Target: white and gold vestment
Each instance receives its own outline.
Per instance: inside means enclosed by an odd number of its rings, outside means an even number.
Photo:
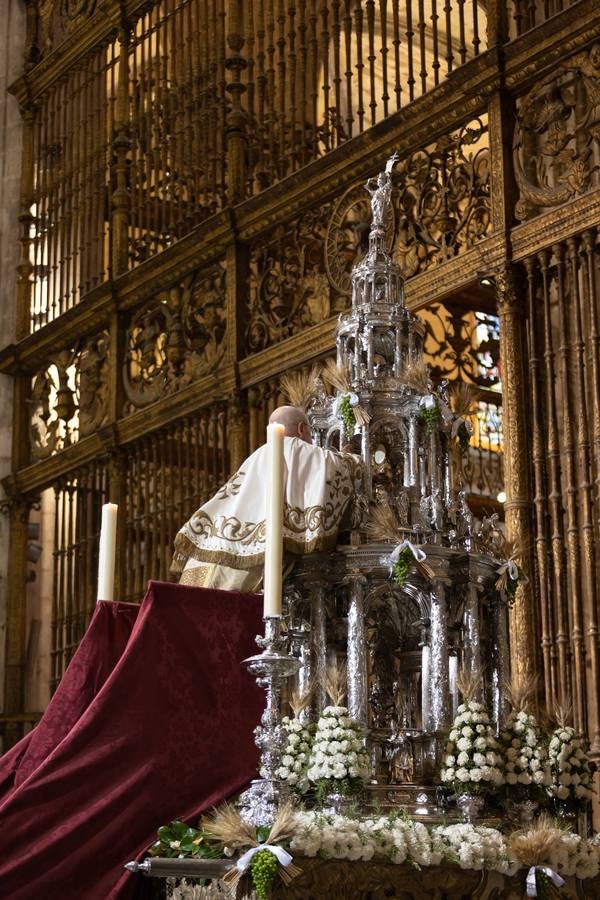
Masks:
[[[176,535],[172,571],[181,573],[180,583],[232,590],[256,590],[260,585],[264,563],[266,494],[267,448],[264,444],[250,456],[214,497],[197,510]],[[334,548],[340,526],[353,494],[356,465],[356,457],[314,446],[297,437],[284,437],[284,497],[283,540],[286,559],[317,551],[326,551]]]

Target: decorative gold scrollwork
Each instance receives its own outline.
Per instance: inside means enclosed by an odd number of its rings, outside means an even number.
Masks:
[[[438,139],[435,145],[416,152],[407,159],[399,162],[394,171],[397,232],[394,250],[394,258],[406,277],[410,277],[434,265],[457,256],[485,237],[490,230],[489,157],[487,126],[481,119],[474,119],[458,132],[444,135]]]
[[[249,320],[246,336],[249,351],[255,352],[304,328],[324,321],[336,310],[328,280],[324,272],[323,248],[331,205],[326,204],[318,210],[312,210],[293,222],[290,228],[276,230],[252,250],[250,264],[250,281]]]
[[[589,50],[579,53],[560,64],[557,71],[542,79],[518,102],[517,119],[513,142],[513,161],[515,177],[520,193],[515,212],[517,218],[525,220],[564,202],[599,185],[598,166],[593,164],[593,146],[600,143],[600,43],[596,43]]]
[[[218,264],[214,268],[189,277],[137,313],[132,320],[128,332],[128,344],[124,362],[123,381],[127,402],[126,411],[145,406],[188,385],[217,367],[222,359],[226,348],[225,273],[224,265]]]

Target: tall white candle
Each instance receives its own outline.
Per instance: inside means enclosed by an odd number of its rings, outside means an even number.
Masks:
[[[275,423],[267,426],[267,464],[266,509],[265,557],[264,578],[264,616],[282,616],[283,515],[284,494],[283,489],[283,471],[284,459],[283,450],[285,429],[283,425]]]
[[[118,505],[111,503],[102,505],[102,513],[99,549],[98,577],[97,600],[114,600],[114,580]]]

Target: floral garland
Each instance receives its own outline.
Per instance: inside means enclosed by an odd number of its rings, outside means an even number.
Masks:
[[[347,708],[343,706],[329,706],[324,709],[319,719],[306,773],[309,781],[316,785],[320,799],[326,793],[334,791],[345,794],[357,793],[368,778],[370,773],[369,757],[364,745],[362,730],[362,726],[349,717]]]
[[[277,776],[284,781],[296,792],[303,793],[308,786],[307,772],[309,761],[309,756],[313,742],[315,729],[314,724],[302,723],[298,719],[285,716],[282,720],[282,726],[287,735],[287,741],[283,752],[281,764],[277,771]]]
[[[396,814],[359,820],[340,815],[310,811],[296,813],[295,832],[290,841],[290,850],[298,856],[353,860],[385,859],[396,864],[406,863],[420,867],[448,864],[458,865],[461,869],[492,870],[505,875],[514,875],[523,865],[509,850],[506,836],[497,829],[479,825],[463,824],[443,825],[428,827],[405,816]],[[553,845],[547,863],[558,873],[583,879],[596,877],[600,870],[600,836],[587,840],[569,832],[562,832]]]
[[[505,780],[507,797],[517,800],[531,800],[542,802],[547,796],[544,789],[550,785],[551,779],[547,753],[540,727],[535,717],[524,710],[520,710],[509,717],[506,728],[500,736],[505,765]]]
[[[592,786],[592,778],[588,759],[583,739],[578,736],[574,728],[570,726],[559,726],[553,733],[549,746],[549,758],[551,774],[550,792],[557,800],[562,802],[568,807],[575,809],[583,808],[593,795]]]
[[[441,776],[442,782],[451,783],[457,793],[466,792],[474,793],[493,790],[504,783],[499,744],[494,737],[488,714],[483,704],[469,699],[458,708],[446,747],[446,754],[443,761]]]

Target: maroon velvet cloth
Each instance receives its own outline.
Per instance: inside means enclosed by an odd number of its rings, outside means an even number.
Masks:
[[[121,900],[132,896],[141,877],[123,871],[124,863],[142,853],[156,837],[156,827],[178,817],[192,822],[203,811],[236,792],[256,774],[257,756],[252,730],[260,719],[264,696],[240,662],[256,651],[254,637],[261,629],[261,605],[258,596],[151,582],[126,646],[111,672],[62,740],[0,807],[0,896],[18,900]],[[68,671],[85,672],[85,663],[74,665],[84,646],[83,641]]]
[[[121,655],[129,639],[139,608],[139,604],[119,603],[102,601],[96,605],[92,618],[79,646],[45,712],[38,725],[0,759],[0,802],[4,802],[14,789],[24,782],[28,777],[58,745],[71,729],[99,691]]]

